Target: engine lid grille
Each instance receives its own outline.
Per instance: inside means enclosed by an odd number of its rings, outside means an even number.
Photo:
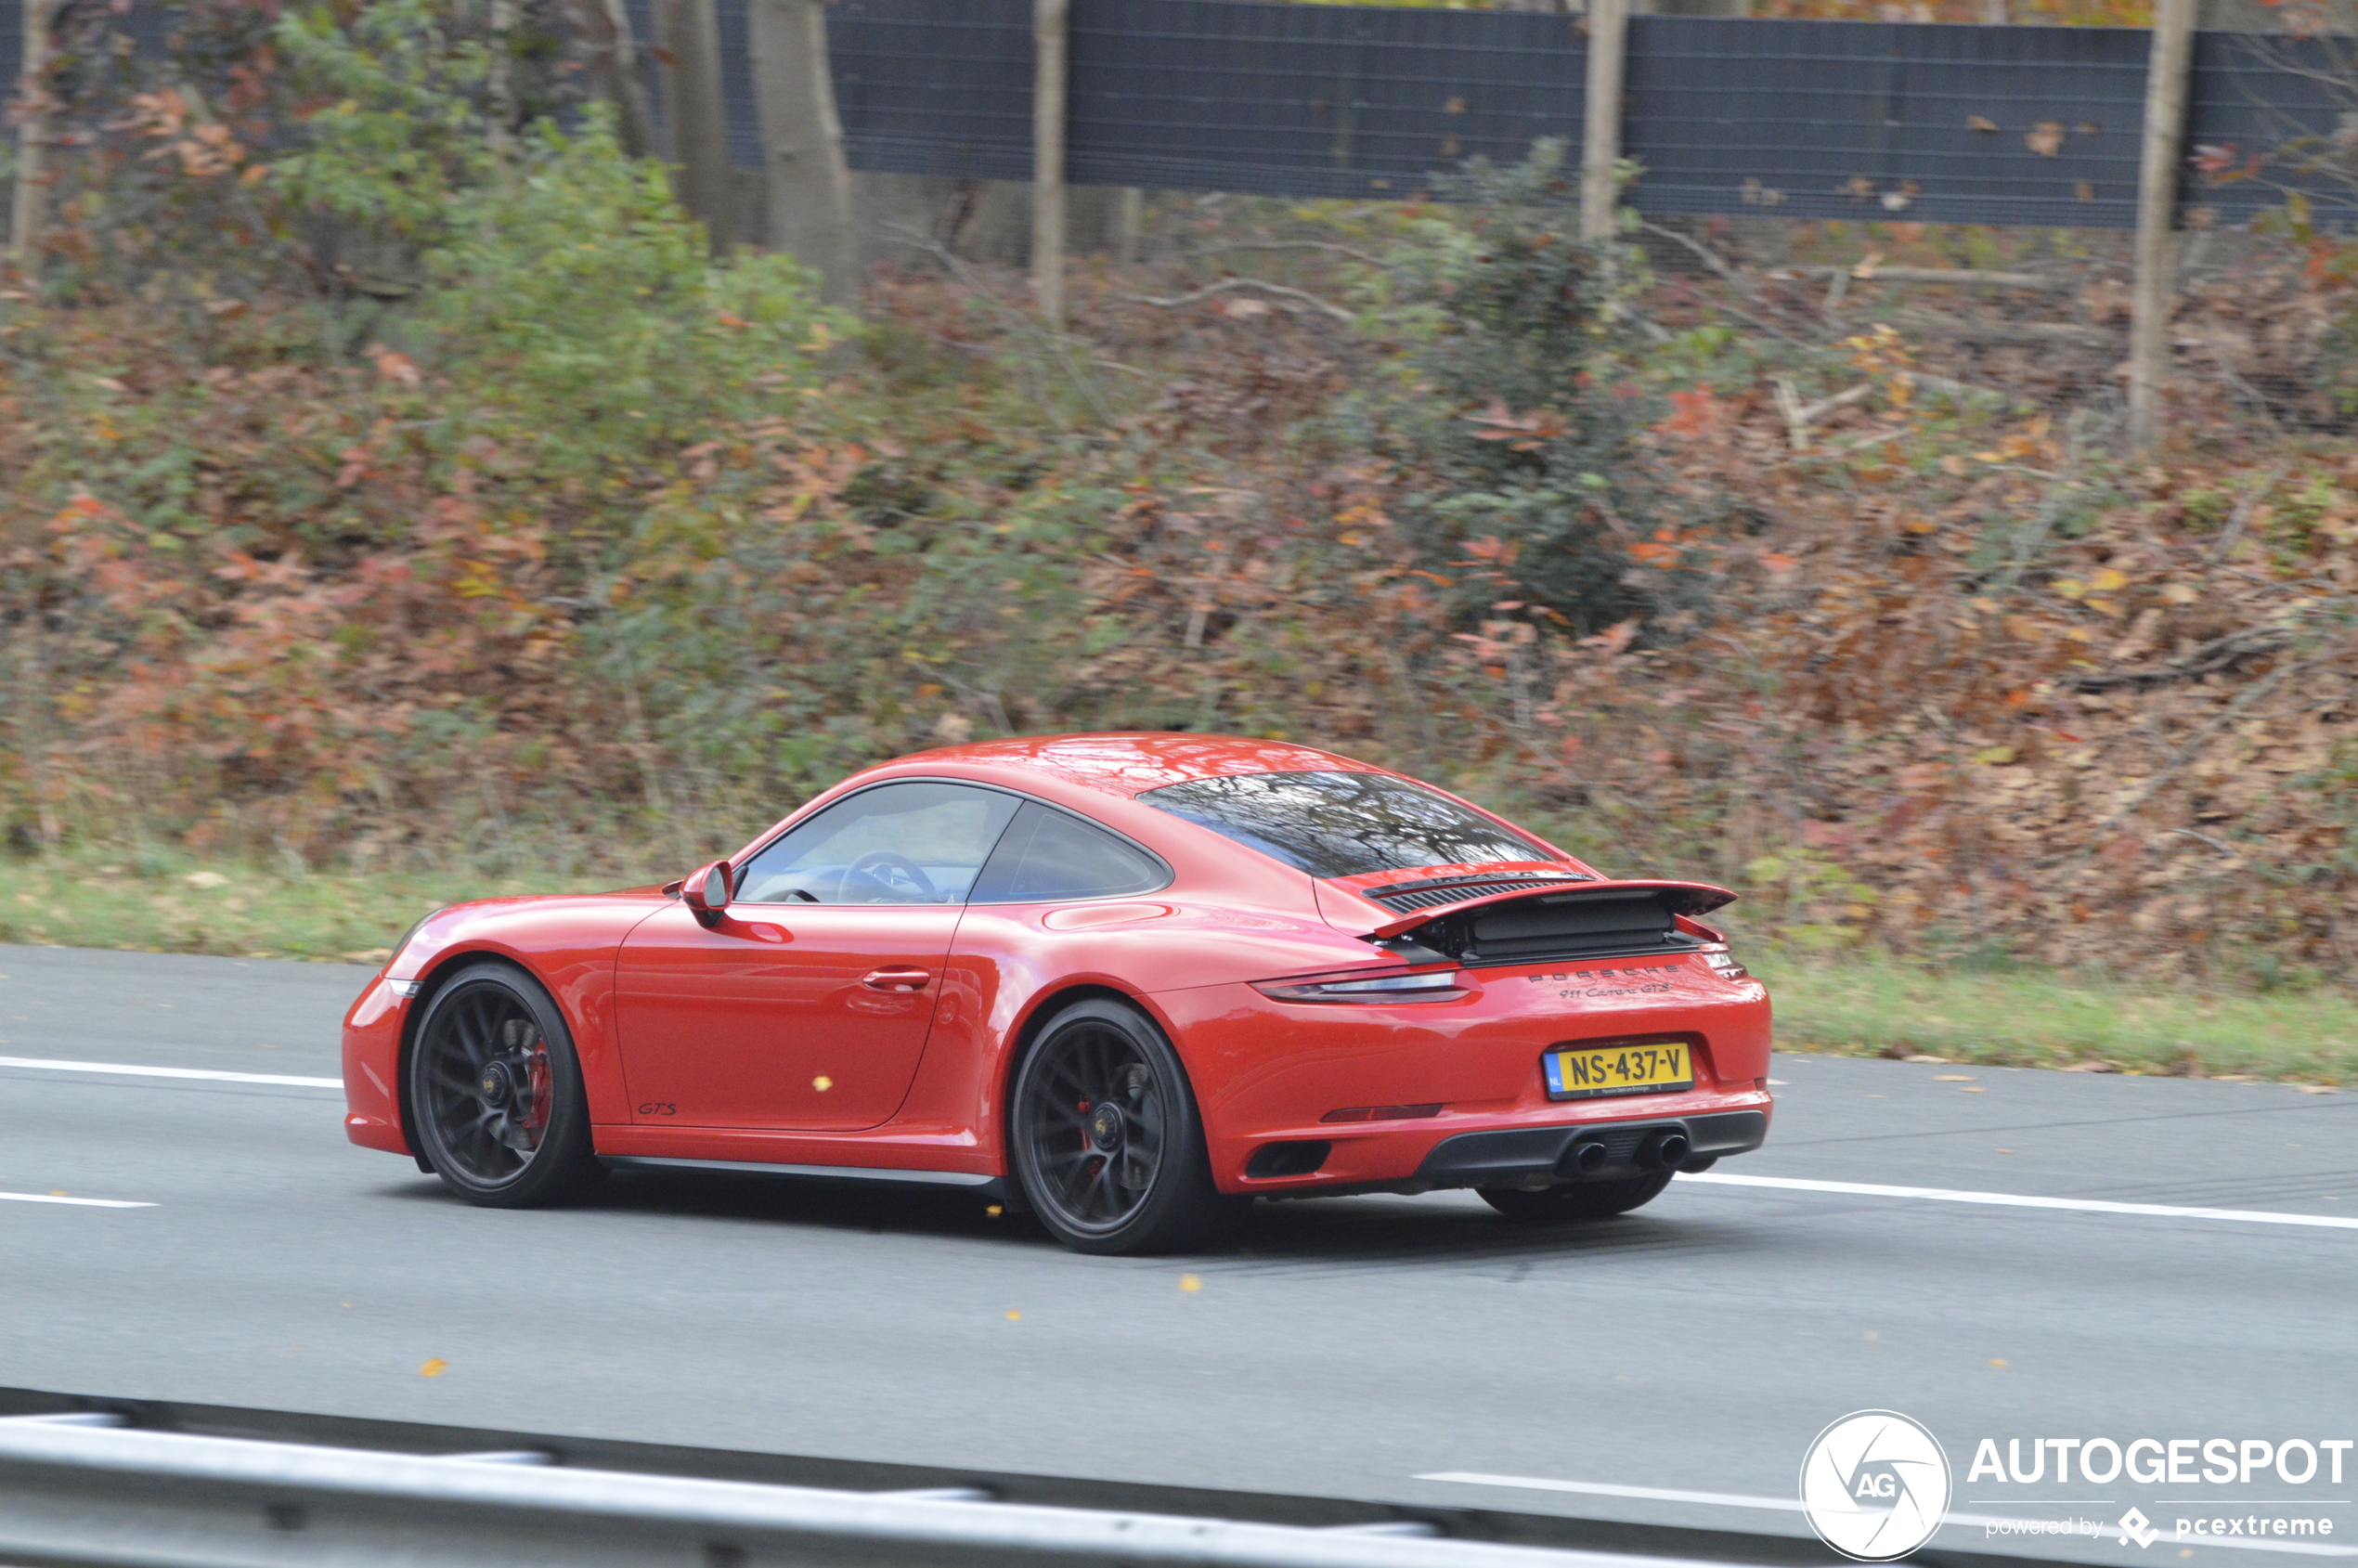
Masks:
[[[1588,879],[1574,876],[1551,876],[1543,875],[1505,879],[1445,879],[1395,885],[1366,890],[1362,894],[1390,908],[1401,911],[1439,907],[1493,894],[1513,892],[1542,886],[1573,884]]]

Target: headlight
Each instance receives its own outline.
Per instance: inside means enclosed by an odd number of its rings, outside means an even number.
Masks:
[[[1325,980],[1253,982],[1255,990],[1275,1000],[1298,1003],[1394,1004],[1447,1001],[1467,995],[1470,991],[1458,984],[1458,972],[1453,969],[1368,978],[1346,978]]]

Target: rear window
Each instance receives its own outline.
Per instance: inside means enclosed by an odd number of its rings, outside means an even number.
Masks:
[[[1328,878],[1440,865],[1542,860],[1561,862],[1562,857],[1458,803],[1402,779],[1374,773],[1306,771],[1241,775],[1194,781],[1144,792],[1138,799],[1213,830],[1316,877]]]

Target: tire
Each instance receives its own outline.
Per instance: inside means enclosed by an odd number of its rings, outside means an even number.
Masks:
[[[1219,1194],[1211,1176],[1199,1115],[1177,1054],[1154,1022],[1132,1005],[1091,999],[1063,1008],[1042,1028],[1016,1071],[1009,1098],[1010,1163],[1026,1203],[1047,1230],[1067,1247],[1084,1253],[1134,1255],[1190,1250],[1223,1238],[1239,1205]]]
[[[1626,1179],[1564,1184],[1535,1191],[1490,1186],[1476,1189],[1488,1204],[1510,1221],[1528,1224],[1553,1224],[1600,1219],[1632,1211],[1652,1200],[1667,1187],[1675,1173],[1665,1171]]]
[[[479,963],[460,970],[436,989],[417,1026],[407,1069],[411,1120],[420,1159],[457,1195],[480,1207],[540,1208],[575,1199],[597,1186],[606,1173],[592,1152],[586,1099],[569,1031],[559,1009],[538,984],[505,964]]]

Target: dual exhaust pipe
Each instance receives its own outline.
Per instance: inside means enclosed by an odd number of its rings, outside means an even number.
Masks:
[[[1674,1126],[1652,1131],[1644,1137],[1635,1153],[1636,1163],[1645,1171],[1678,1170],[1692,1158],[1692,1143],[1684,1130]],[[1611,1152],[1602,1137],[1589,1134],[1574,1139],[1556,1163],[1560,1175],[1586,1177],[1600,1173],[1612,1161]]]

